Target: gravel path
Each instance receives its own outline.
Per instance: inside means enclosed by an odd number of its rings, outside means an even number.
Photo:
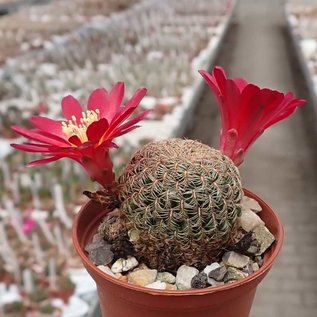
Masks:
[[[314,135],[312,109],[309,105],[300,109],[294,117],[272,128],[262,136],[249,153],[241,169],[244,187],[251,189],[266,200],[280,215],[284,223],[286,236],[282,254],[277,263],[258,290],[255,302],[250,317],[317,317],[317,217],[317,167],[316,160],[317,156],[316,131]],[[291,47],[287,35],[281,0],[240,0],[235,20],[221,50],[217,63],[225,68],[230,76],[241,76],[262,86],[266,86],[284,91],[294,90],[300,97],[307,97],[301,74],[296,65],[296,61],[290,52]],[[198,139],[213,146],[217,146],[219,123],[217,108],[213,96],[206,90],[193,120],[193,126],[185,136]]]

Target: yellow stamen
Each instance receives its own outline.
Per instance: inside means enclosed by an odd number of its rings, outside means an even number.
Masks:
[[[99,109],[95,109],[97,110],[88,110],[84,112],[82,112],[82,117],[79,122],[77,122],[76,117],[72,115],[71,120],[70,120],[62,122],[62,130],[65,135],[69,137],[76,135],[83,143],[87,141],[88,141],[88,139],[86,133],[88,126],[94,122],[99,120],[100,116],[100,112]]]

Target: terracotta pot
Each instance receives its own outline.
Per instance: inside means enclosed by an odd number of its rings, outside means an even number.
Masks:
[[[257,286],[267,274],[281,249],[284,235],[282,224],[275,212],[261,199],[249,191],[245,190],[246,195],[255,199],[259,202],[263,209],[260,215],[266,225],[276,238],[276,242],[266,253],[263,266],[256,272],[241,280],[233,283],[205,289],[184,291],[170,291],[149,289],[129,284],[118,280],[97,269],[88,258],[84,248],[91,240],[96,231],[99,224],[106,212],[101,206],[93,202],[88,202],[78,214],[74,222],[72,235],[74,245],[88,272],[96,282],[103,317],[120,317],[124,316],[137,317],[143,316],[150,317],[248,317],[251,308]]]

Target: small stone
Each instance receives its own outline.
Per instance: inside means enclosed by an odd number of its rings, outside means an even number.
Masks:
[[[210,272],[220,267],[220,264],[216,262],[213,263],[209,265],[204,268],[203,272],[207,274],[208,278],[208,280],[207,278],[208,284],[209,284],[213,286],[219,285],[219,282],[214,279],[210,278],[209,275]]]
[[[102,240],[103,240],[103,236],[97,233],[97,234],[94,235],[92,240],[93,244],[94,242],[98,242]]]
[[[126,275],[122,275],[121,273],[117,273],[113,275],[116,276],[114,277],[121,281],[128,282],[128,276]]]
[[[248,276],[248,274],[236,268],[232,267],[228,267],[227,273],[224,279],[225,284],[226,283],[232,281],[240,280]]]
[[[273,234],[264,226],[257,226],[253,231],[253,239],[257,241],[259,246],[259,249],[256,255],[260,255],[264,253],[272,244],[275,240],[275,238]]]
[[[208,278],[206,273],[202,272],[193,277],[191,281],[191,287],[195,289],[197,289],[206,288],[208,284]]]
[[[101,270],[103,272],[111,276],[115,277],[115,275],[108,266],[103,265],[100,265],[96,267]]]
[[[246,252],[246,253],[250,255],[254,255],[259,252],[259,247],[255,245],[251,245]]]
[[[228,266],[238,268],[242,268],[246,266],[250,261],[250,259],[248,256],[242,255],[233,251],[228,251],[230,252],[226,252],[222,258],[222,259],[226,266]]]
[[[252,232],[249,232],[244,235],[240,239],[239,241],[235,243],[232,249],[233,251],[244,254],[244,252],[245,254],[250,247],[252,242]]]
[[[89,252],[99,248],[103,246],[106,242],[102,240],[95,240],[93,237],[93,242],[85,246],[85,252],[86,250],[89,254]]]
[[[253,272],[255,272],[259,270],[259,267],[258,263],[254,262],[252,264],[252,268]]]
[[[129,283],[141,286],[144,286],[153,283],[156,279],[157,274],[157,270],[153,269],[141,269],[129,273],[128,276],[128,281]]]
[[[119,280],[124,282],[128,282],[128,276],[126,275],[124,275],[120,274],[122,275],[118,277]]]
[[[159,280],[163,282],[171,284],[175,284],[176,280],[176,277],[172,274],[168,272],[159,272],[157,275],[157,280]]]
[[[111,271],[114,273],[119,273],[123,272],[123,262],[126,261],[122,258],[120,258],[114,262],[111,268]]]
[[[209,275],[208,276],[213,279],[217,281],[218,282],[222,281],[223,280],[225,275],[227,272],[227,268],[225,266],[221,266],[219,267],[214,270],[210,271]]]
[[[149,284],[144,287],[149,288],[158,289],[165,290],[166,288],[166,283],[161,281],[156,281],[154,282]]]
[[[166,283],[166,288],[164,289],[169,290],[177,290],[177,286],[174,284],[172,284]]]
[[[253,273],[253,268],[251,263],[248,264],[248,265],[244,267],[242,271],[245,273],[249,274],[248,275]]]
[[[242,210],[240,217],[238,219],[238,223],[242,229],[246,231],[246,232],[250,232],[251,231],[258,226],[263,225],[264,225],[264,223],[260,217],[255,213],[252,211],[248,209],[249,210]]]
[[[263,262],[264,262],[262,257],[260,256],[256,256],[254,259],[255,261],[259,266],[260,268],[263,264]]]
[[[133,270],[142,269],[149,269],[149,268],[145,263],[141,263]]]
[[[96,265],[106,265],[110,263],[113,259],[114,255],[112,251],[111,250],[111,245],[106,242],[106,241],[102,240],[98,240],[89,244],[84,249],[88,252],[88,256],[91,261]]]
[[[124,262],[123,260],[123,265],[122,269],[124,273],[125,272],[129,271],[138,266],[139,263],[138,262],[136,258],[134,257],[128,256],[128,257]]]
[[[113,273],[118,273],[130,271],[138,265],[138,262],[136,258],[134,257],[130,257],[130,256],[126,259],[120,258],[112,265],[111,269]]]
[[[183,290],[191,289],[191,281],[193,277],[199,273],[199,272],[196,268],[184,265],[182,265],[182,266],[178,268],[176,276],[176,284],[178,288],[178,289]]]
[[[258,212],[262,211],[262,208],[258,202],[254,199],[247,196],[243,196],[241,203],[242,209],[245,210],[250,209],[254,211],[254,212]]]

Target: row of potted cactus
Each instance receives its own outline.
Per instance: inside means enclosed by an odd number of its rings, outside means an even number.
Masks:
[[[65,33],[71,31],[101,15],[108,15],[113,12],[123,10],[137,2],[138,1],[116,0],[109,0],[105,1],[99,0],[71,0],[66,2],[60,0],[50,2],[44,5],[43,3],[39,5],[21,7],[19,11],[1,18],[0,23],[0,64],[4,63],[7,59],[28,52],[33,52],[47,46],[51,45],[52,36],[57,37],[61,36]]]
[[[289,27],[290,35],[293,40],[295,49],[308,84],[314,103],[317,103],[317,30],[317,4],[312,2],[291,2],[286,4],[285,11]]]

